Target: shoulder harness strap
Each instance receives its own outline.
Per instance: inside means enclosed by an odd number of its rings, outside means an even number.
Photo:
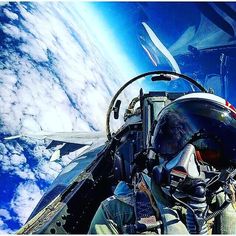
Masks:
[[[126,234],[134,234],[141,233],[147,231],[152,231],[157,232],[159,233],[161,225],[161,221],[156,219],[159,219],[159,211],[155,204],[155,202],[145,180],[141,174],[139,180],[136,185],[135,198],[135,204],[134,208],[135,214],[135,224],[131,225],[125,225],[123,228],[123,232]]]

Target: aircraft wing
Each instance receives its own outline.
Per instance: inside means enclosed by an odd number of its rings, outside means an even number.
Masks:
[[[53,132],[55,133],[47,132],[41,132],[36,134],[28,133],[22,134],[14,136],[7,137],[3,138],[6,140],[10,140],[19,138],[23,138],[42,139],[47,139],[61,142],[65,142],[79,144],[83,144],[88,145],[95,140],[102,138],[105,138],[106,136],[105,132]]]
[[[53,133],[49,132],[42,132],[40,133],[33,134],[27,133],[24,134],[13,136],[3,138],[6,140],[11,140],[19,138],[41,139],[39,140],[45,139],[52,140],[50,144],[47,147],[47,149],[54,149],[54,153],[53,153],[51,158],[50,161],[54,161],[58,159],[62,156],[66,155],[77,150],[81,149],[81,151],[84,151],[103,142],[104,144],[106,140],[106,136],[105,132],[57,132]]]

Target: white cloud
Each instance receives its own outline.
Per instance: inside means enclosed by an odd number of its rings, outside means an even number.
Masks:
[[[9,11],[6,7],[3,11],[7,17],[11,19],[12,20],[17,20],[18,19],[18,15],[13,12]]]
[[[3,218],[0,217],[0,235],[4,234],[2,235],[4,235],[12,233],[14,233],[11,229],[10,230],[8,226],[5,222],[4,224],[5,219],[4,221]]]
[[[0,235],[4,235],[14,233],[11,229],[7,228],[7,226],[3,227],[5,226],[2,227],[5,229],[2,229],[1,225],[0,228]],[[1,2],[0,4],[1,6]],[[0,221],[0,223],[1,223],[1,222]]]
[[[26,160],[25,156],[21,155],[14,154],[9,158],[11,158],[10,163],[11,161],[11,165],[15,166],[19,166],[24,164],[25,162],[26,164]]]
[[[3,6],[8,5],[9,2],[5,1],[1,1],[0,4],[0,6]]]
[[[43,144],[42,142],[37,141],[36,144],[35,148],[32,150],[31,155],[38,159],[38,158],[43,159],[49,159],[51,156],[53,152],[53,151],[50,150],[45,148],[45,144],[47,147],[47,143],[48,144],[51,142],[47,142]]]
[[[10,35],[12,37],[19,39],[21,35],[20,36],[20,31],[18,27],[11,24],[4,24],[2,27],[3,32],[6,34]]]
[[[3,171],[13,174],[17,175],[23,179],[29,179],[33,180],[35,179],[35,175],[28,164],[27,165],[27,160],[23,153],[23,148],[18,144],[14,146],[8,143],[5,146],[2,142],[2,144],[0,144],[0,164],[2,168]]]
[[[29,41],[28,41],[20,46],[20,50],[24,53],[25,53],[29,54],[31,58],[38,62],[48,61],[47,55],[45,50],[40,46],[40,41],[39,43],[37,39],[35,39],[31,36],[32,39],[31,40],[28,38]],[[33,48],[34,50],[31,49]],[[30,37],[29,35],[28,37]]]
[[[7,149],[3,143],[0,143],[0,155],[6,155],[7,153]]]
[[[19,221],[22,226],[26,221],[31,213],[33,208],[34,208],[42,196],[43,193],[35,183],[29,181],[25,181],[27,182],[22,183],[17,187],[16,192],[11,202],[11,208],[17,215]]]
[[[60,131],[83,130],[90,130],[89,123],[98,129],[102,130],[105,126],[105,114],[107,107],[107,102],[112,99],[110,92],[114,93],[118,88],[121,81],[127,79],[122,76],[117,68],[113,68],[112,63],[108,61],[88,33],[87,28],[82,19],[75,24],[74,18],[69,15],[65,9],[64,5],[60,3],[46,3],[42,4],[38,4],[38,10],[32,13],[28,12],[20,4],[18,7],[25,20],[21,21],[28,32],[19,29],[15,29],[16,25],[5,24],[4,27],[9,30],[12,37],[22,38],[25,43],[20,45],[19,50],[28,53],[20,57],[14,52],[9,55],[9,61],[14,62],[14,67],[18,74],[10,74],[12,81],[16,78],[20,79],[18,87],[14,87],[15,83],[11,83],[10,86],[0,88],[0,93],[4,103],[4,114],[3,119],[7,127],[14,133],[18,131],[35,131],[39,130]],[[49,68],[39,67],[35,67],[35,65],[28,56],[39,62],[48,62],[48,49],[55,60]],[[9,78],[9,70],[4,70],[2,74],[4,83],[6,74]],[[11,68],[13,63],[10,63],[7,67]],[[57,12],[60,13],[61,18],[58,18]],[[55,76],[52,71],[55,71],[58,77]],[[10,115],[14,119],[8,119]],[[74,32],[72,36],[71,31]]]
[[[96,40],[79,14],[72,9],[68,12],[69,4],[58,2],[46,2],[42,3],[33,3],[36,7],[29,12],[19,3],[15,6],[20,12],[17,22],[3,23],[1,27],[8,41],[9,49],[1,51],[3,57],[8,59],[2,63],[3,67],[0,74],[0,115],[2,124],[0,132],[15,134],[29,132],[52,131],[85,131],[92,130],[91,126],[99,130],[104,130],[106,109],[112,96],[127,79],[103,51],[103,47]],[[51,183],[62,169],[61,164],[54,162],[48,162],[51,151],[45,149],[45,143],[37,140],[38,146],[33,147],[36,142],[27,139],[27,143],[21,142],[21,145],[14,143],[6,143],[0,144],[0,164],[3,171],[16,175],[25,180],[32,180],[32,182],[27,181],[19,185],[11,202],[11,207],[18,215],[20,224],[24,223],[42,195],[42,192],[34,181],[41,180]],[[63,166],[69,163],[76,155],[69,155],[62,158],[60,162]],[[11,20],[15,17],[9,9],[4,12]],[[35,166],[29,166],[30,160],[27,158],[34,158]],[[29,152],[30,156],[26,156],[24,148]],[[3,226],[0,230],[6,230]]]
[[[6,221],[7,220],[10,220],[11,218],[9,211],[5,209],[0,209],[0,217],[4,217]]]
[[[34,132],[42,130],[55,131],[90,130],[90,123],[97,129],[104,130],[105,122],[105,114],[107,107],[107,103],[111,98],[111,92],[116,90],[124,79],[106,58],[91,37],[83,20],[77,15],[79,21],[75,22],[73,17],[68,14],[62,3],[46,3],[44,4],[37,4],[38,8],[33,13],[27,12],[23,6],[18,3],[18,8],[24,18],[20,20],[26,30],[18,24],[4,24],[3,27],[5,33],[16,39],[22,39],[24,43],[17,49],[28,53],[20,55],[11,48],[11,52],[3,51],[3,55],[9,59],[5,63],[5,69],[1,71],[0,104],[0,110],[1,118],[4,124],[2,131],[14,134],[25,132]],[[13,172],[23,178],[35,179],[34,174],[35,170],[30,168],[26,163],[26,159],[19,145],[15,147],[10,144],[6,144],[6,147],[2,146],[2,154],[0,160],[4,170]],[[47,165],[40,163],[38,167],[43,171],[37,176],[50,181],[56,176],[60,168],[47,172],[46,169],[51,169],[52,164]],[[49,49],[53,58],[55,58],[50,66],[46,67],[39,66],[31,61],[30,57],[37,61],[48,62],[49,59],[47,53]],[[33,152],[39,159],[48,157],[49,151],[43,154],[41,150]],[[72,36],[71,31],[73,31],[79,41]],[[71,27],[70,29],[65,25],[65,21]],[[61,18],[57,17],[59,12]]]
[[[52,182],[56,177],[61,170],[62,168],[60,164],[55,162],[49,162],[45,160],[41,160],[38,165],[34,172],[36,173],[37,178],[42,179],[49,182]]]
[[[35,180],[35,175],[33,171],[31,170],[29,166],[25,167],[21,168],[23,169],[18,168],[13,171],[13,172],[21,178],[27,180]]]

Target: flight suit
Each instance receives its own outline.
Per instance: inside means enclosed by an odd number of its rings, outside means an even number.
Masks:
[[[129,189],[128,185],[125,182],[121,181],[116,188],[113,196],[107,199],[101,203],[90,225],[89,234],[120,234],[124,233],[124,225],[135,224],[135,211],[134,213],[135,196],[133,190]],[[152,181],[151,187],[154,198],[160,211],[161,217],[163,224],[163,230],[164,234],[189,234],[185,226],[181,221],[177,212],[177,210],[173,209],[170,205],[162,195],[160,189]]]
[[[91,223],[90,228],[88,234],[121,234],[126,233],[123,226],[135,223],[135,214],[134,209],[135,199],[135,195],[132,189],[131,190],[125,182],[121,181],[117,186],[114,192],[114,196],[108,198],[101,203]],[[154,181],[151,181],[150,185],[151,191],[155,200],[157,206],[160,212],[162,224],[162,234],[189,234],[186,227],[181,220],[184,214],[186,213],[184,208],[178,207],[174,207],[167,200],[163,195],[160,187],[156,185]],[[220,214],[216,217],[214,225],[214,233],[219,234],[236,234],[236,212],[231,204]],[[219,206],[224,202],[225,198],[224,194],[222,193],[217,195],[216,200]],[[149,234],[154,232],[146,232]]]

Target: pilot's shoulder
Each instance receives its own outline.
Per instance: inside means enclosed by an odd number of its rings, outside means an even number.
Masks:
[[[130,205],[130,206],[134,206],[135,202],[135,197],[133,189],[129,187],[129,186],[126,182],[122,181],[120,181],[118,185],[116,187],[114,191],[114,195],[110,197],[103,201],[103,204],[105,207],[109,205],[110,206],[114,204],[120,204],[124,203]]]

